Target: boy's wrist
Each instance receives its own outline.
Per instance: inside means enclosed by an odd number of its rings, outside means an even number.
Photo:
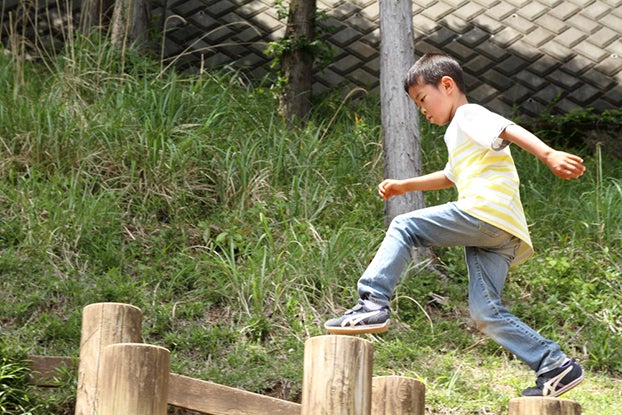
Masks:
[[[543,162],[548,165],[548,162],[552,156],[555,152],[555,150],[545,145],[545,147],[541,152],[538,158]]]

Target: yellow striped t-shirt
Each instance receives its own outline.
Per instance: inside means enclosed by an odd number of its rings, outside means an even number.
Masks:
[[[513,122],[476,104],[466,104],[459,107],[447,129],[444,138],[448,151],[448,161],[443,173],[454,183],[458,191],[458,208],[467,213],[481,220],[508,232],[522,241],[512,265],[516,265],[525,261],[534,253],[519,193],[519,177],[507,141],[498,138],[502,131]]]

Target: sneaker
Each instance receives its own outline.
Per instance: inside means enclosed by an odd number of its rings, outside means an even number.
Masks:
[[[384,332],[388,330],[390,310],[388,306],[381,306],[368,300],[359,299],[358,304],[351,309],[345,312],[343,316],[331,319],[326,322],[324,326],[327,331],[332,334],[343,334],[347,335],[367,333],[377,333]]]
[[[557,397],[576,386],[584,380],[584,374],[580,365],[573,358],[562,366],[545,373],[537,377],[536,382],[536,386],[527,388],[522,392],[522,396],[541,397]]]

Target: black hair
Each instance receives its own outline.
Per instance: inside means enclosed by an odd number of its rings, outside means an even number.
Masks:
[[[460,91],[466,95],[466,89],[462,69],[457,61],[445,53],[428,52],[421,57],[409,70],[403,82],[404,88],[407,93],[412,86],[422,84],[430,84],[436,86],[440,83],[442,77],[447,76],[451,77]]]

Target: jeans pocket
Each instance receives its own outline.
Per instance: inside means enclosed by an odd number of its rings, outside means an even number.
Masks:
[[[485,235],[492,238],[496,238],[504,234],[507,234],[507,232],[495,226],[481,220],[479,220],[479,224],[478,227],[480,232]]]

